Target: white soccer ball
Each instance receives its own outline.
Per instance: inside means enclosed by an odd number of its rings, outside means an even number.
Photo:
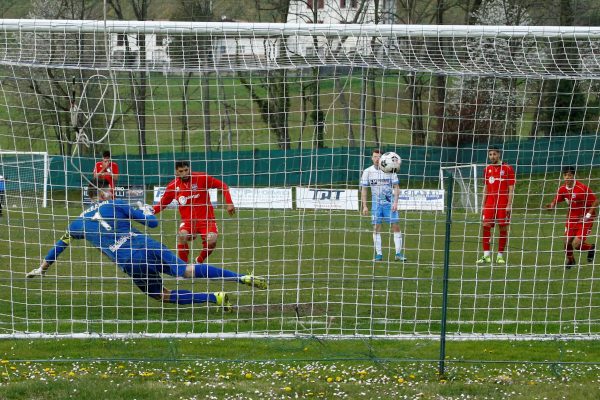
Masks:
[[[401,164],[401,159],[399,155],[394,152],[386,152],[381,156],[379,164],[381,170],[386,173],[396,173],[399,171]]]

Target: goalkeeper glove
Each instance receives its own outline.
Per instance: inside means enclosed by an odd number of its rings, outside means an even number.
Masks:
[[[35,269],[34,269],[28,273],[27,273],[26,277],[29,278],[33,278],[37,276],[39,276],[41,277],[45,275],[47,271],[47,269],[43,269],[41,266]]]
[[[147,204],[144,204],[140,201],[137,202],[138,209],[142,211],[145,216],[154,215],[154,210],[152,206]]]

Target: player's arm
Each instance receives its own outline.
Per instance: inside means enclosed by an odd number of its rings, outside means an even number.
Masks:
[[[96,163],[95,168],[94,166],[93,176],[94,178],[98,178],[102,175],[102,171],[103,169],[101,164]]]
[[[119,168],[117,163],[112,163],[111,171],[113,180],[113,184],[116,184],[116,182],[119,176]]]
[[[226,207],[227,211],[231,216],[235,214],[235,208],[228,185],[224,182],[210,176],[206,176],[207,181],[206,188],[212,188],[221,189],[224,200],[227,206]]]
[[[511,213],[513,204],[515,187],[516,183],[515,175],[514,170],[513,168],[509,166],[508,169],[508,180],[509,178],[508,185],[508,195],[507,210],[509,214]]]
[[[366,186],[362,186],[361,191],[361,197],[362,211],[363,215],[368,215],[368,211],[369,212],[367,203],[368,189]]]
[[[515,184],[508,186],[508,194],[507,211],[510,213],[512,210],[514,195]]]
[[[158,214],[160,212],[165,208],[174,200],[175,196],[175,192],[173,188],[174,184],[173,181],[166,186],[165,191],[158,204],[157,204],[153,206],[154,214]]]
[[[399,184],[394,184],[393,187],[393,201],[391,210],[393,211],[397,211],[398,209],[398,202],[400,190],[399,188]]]
[[[139,200],[138,205],[138,209],[134,208],[127,204],[119,205],[119,210],[123,213],[125,217],[147,226],[151,228],[155,228],[159,225],[159,221],[155,216],[153,207],[149,205],[141,203]]]
[[[38,276],[44,276],[49,268],[67,248],[70,244],[73,239],[78,239],[84,236],[75,232],[75,229],[70,229],[78,224],[75,221],[69,228],[65,234],[58,240],[52,249],[47,253],[39,267],[27,273],[26,278],[32,278]]]
[[[554,209],[558,203],[564,200],[564,197],[559,188],[559,191],[551,202],[545,205],[545,208],[548,210]]]
[[[591,203],[591,204],[588,208],[587,206],[584,215],[584,222],[586,222],[593,218],[596,214],[596,212],[597,208],[600,203],[600,201],[590,189],[588,187],[588,204]]]
[[[368,189],[369,185],[368,174],[367,170],[364,170],[360,180],[361,192],[361,193],[362,214],[367,216],[369,212],[367,203]]]

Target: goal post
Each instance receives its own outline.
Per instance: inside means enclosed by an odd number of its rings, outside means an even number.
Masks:
[[[445,166],[440,168],[439,180],[440,184],[440,189],[444,189],[444,180],[445,172],[453,174],[454,187],[454,197],[456,203],[452,206],[473,213],[479,213],[481,209],[483,183],[483,178],[482,173],[484,166],[483,164],[465,164],[467,165]]]
[[[576,165],[579,179],[599,191],[598,102],[600,98],[600,27],[204,23],[152,21],[0,20],[0,149],[0,159],[11,203],[20,196],[0,231],[0,337],[232,337],[439,338],[442,317],[447,338],[495,339],[600,338],[597,313],[600,308],[600,268],[578,251],[579,268],[565,271],[563,241],[565,208],[542,213],[561,183],[561,167]],[[205,172],[229,185],[237,213],[230,217],[219,193],[211,198],[218,228],[217,245],[205,262],[242,274],[254,273],[269,280],[268,291],[226,281],[164,277],[164,288],[199,293],[229,292],[236,310],[227,316],[211,305],[163,303],[143,293],[126,273],[84,240],[74,240],[43,279],[24,279],[83,210],[81,189],[106,150],[119,168],[117,187],[145,187],[147,203],[154,202],[174,177],[176,161],[189,160],[192,171]],[[481,249],[479,209],[483,183],[480,169],[490,145],[500,145],[503,158],[518,172],[505,264],[477,265]],[[373,150],[395,151],[401,157],[398,235],[385,223],[378,238],[370,213],[363,214],[360,179],[365,168],[371,167]],[[180,217],[172,207],[158,213],[159,227],[142,231],[176,252]],[[438,184],[444,172],[451,172],[454,182],[452,221],[448,221]],[[48,185],[66,192],[64,202],[49,202]],[[203,252],[201,237],[190,243],[190,261]],[[494,252],[500,240],[497,228],[491,236]],[[37,209],[33,199],[51,207]]]
[[[6,202],[8,208],[16,207],[20,209],[28,209],[40,207],[44,208],[48,207],[49,185],[49,156],[47,152],[28,152],[0,150],[0,174],[4,181],[4,195]]]

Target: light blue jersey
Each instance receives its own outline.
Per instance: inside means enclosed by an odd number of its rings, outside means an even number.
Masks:
[[[394,173],[385,173],[373,165],[365,169],[362,175],[360,183],[361,187],[371,187],[372,207],[371,211],[373,224],[380,224],[384,221],[391,223],[397,223],[399,220],[398,212],[390,210],[394,201],[394,186],[399,184],[398,176]]]
[[[363,187],[371,187],[372,201],[373,206],[379,205],[392,204],[394,199],[394,195],[393,191],[394,185],[400,184],[396,173],[385,173],[373,165],[365,170],[362,175],[360,185]]]

